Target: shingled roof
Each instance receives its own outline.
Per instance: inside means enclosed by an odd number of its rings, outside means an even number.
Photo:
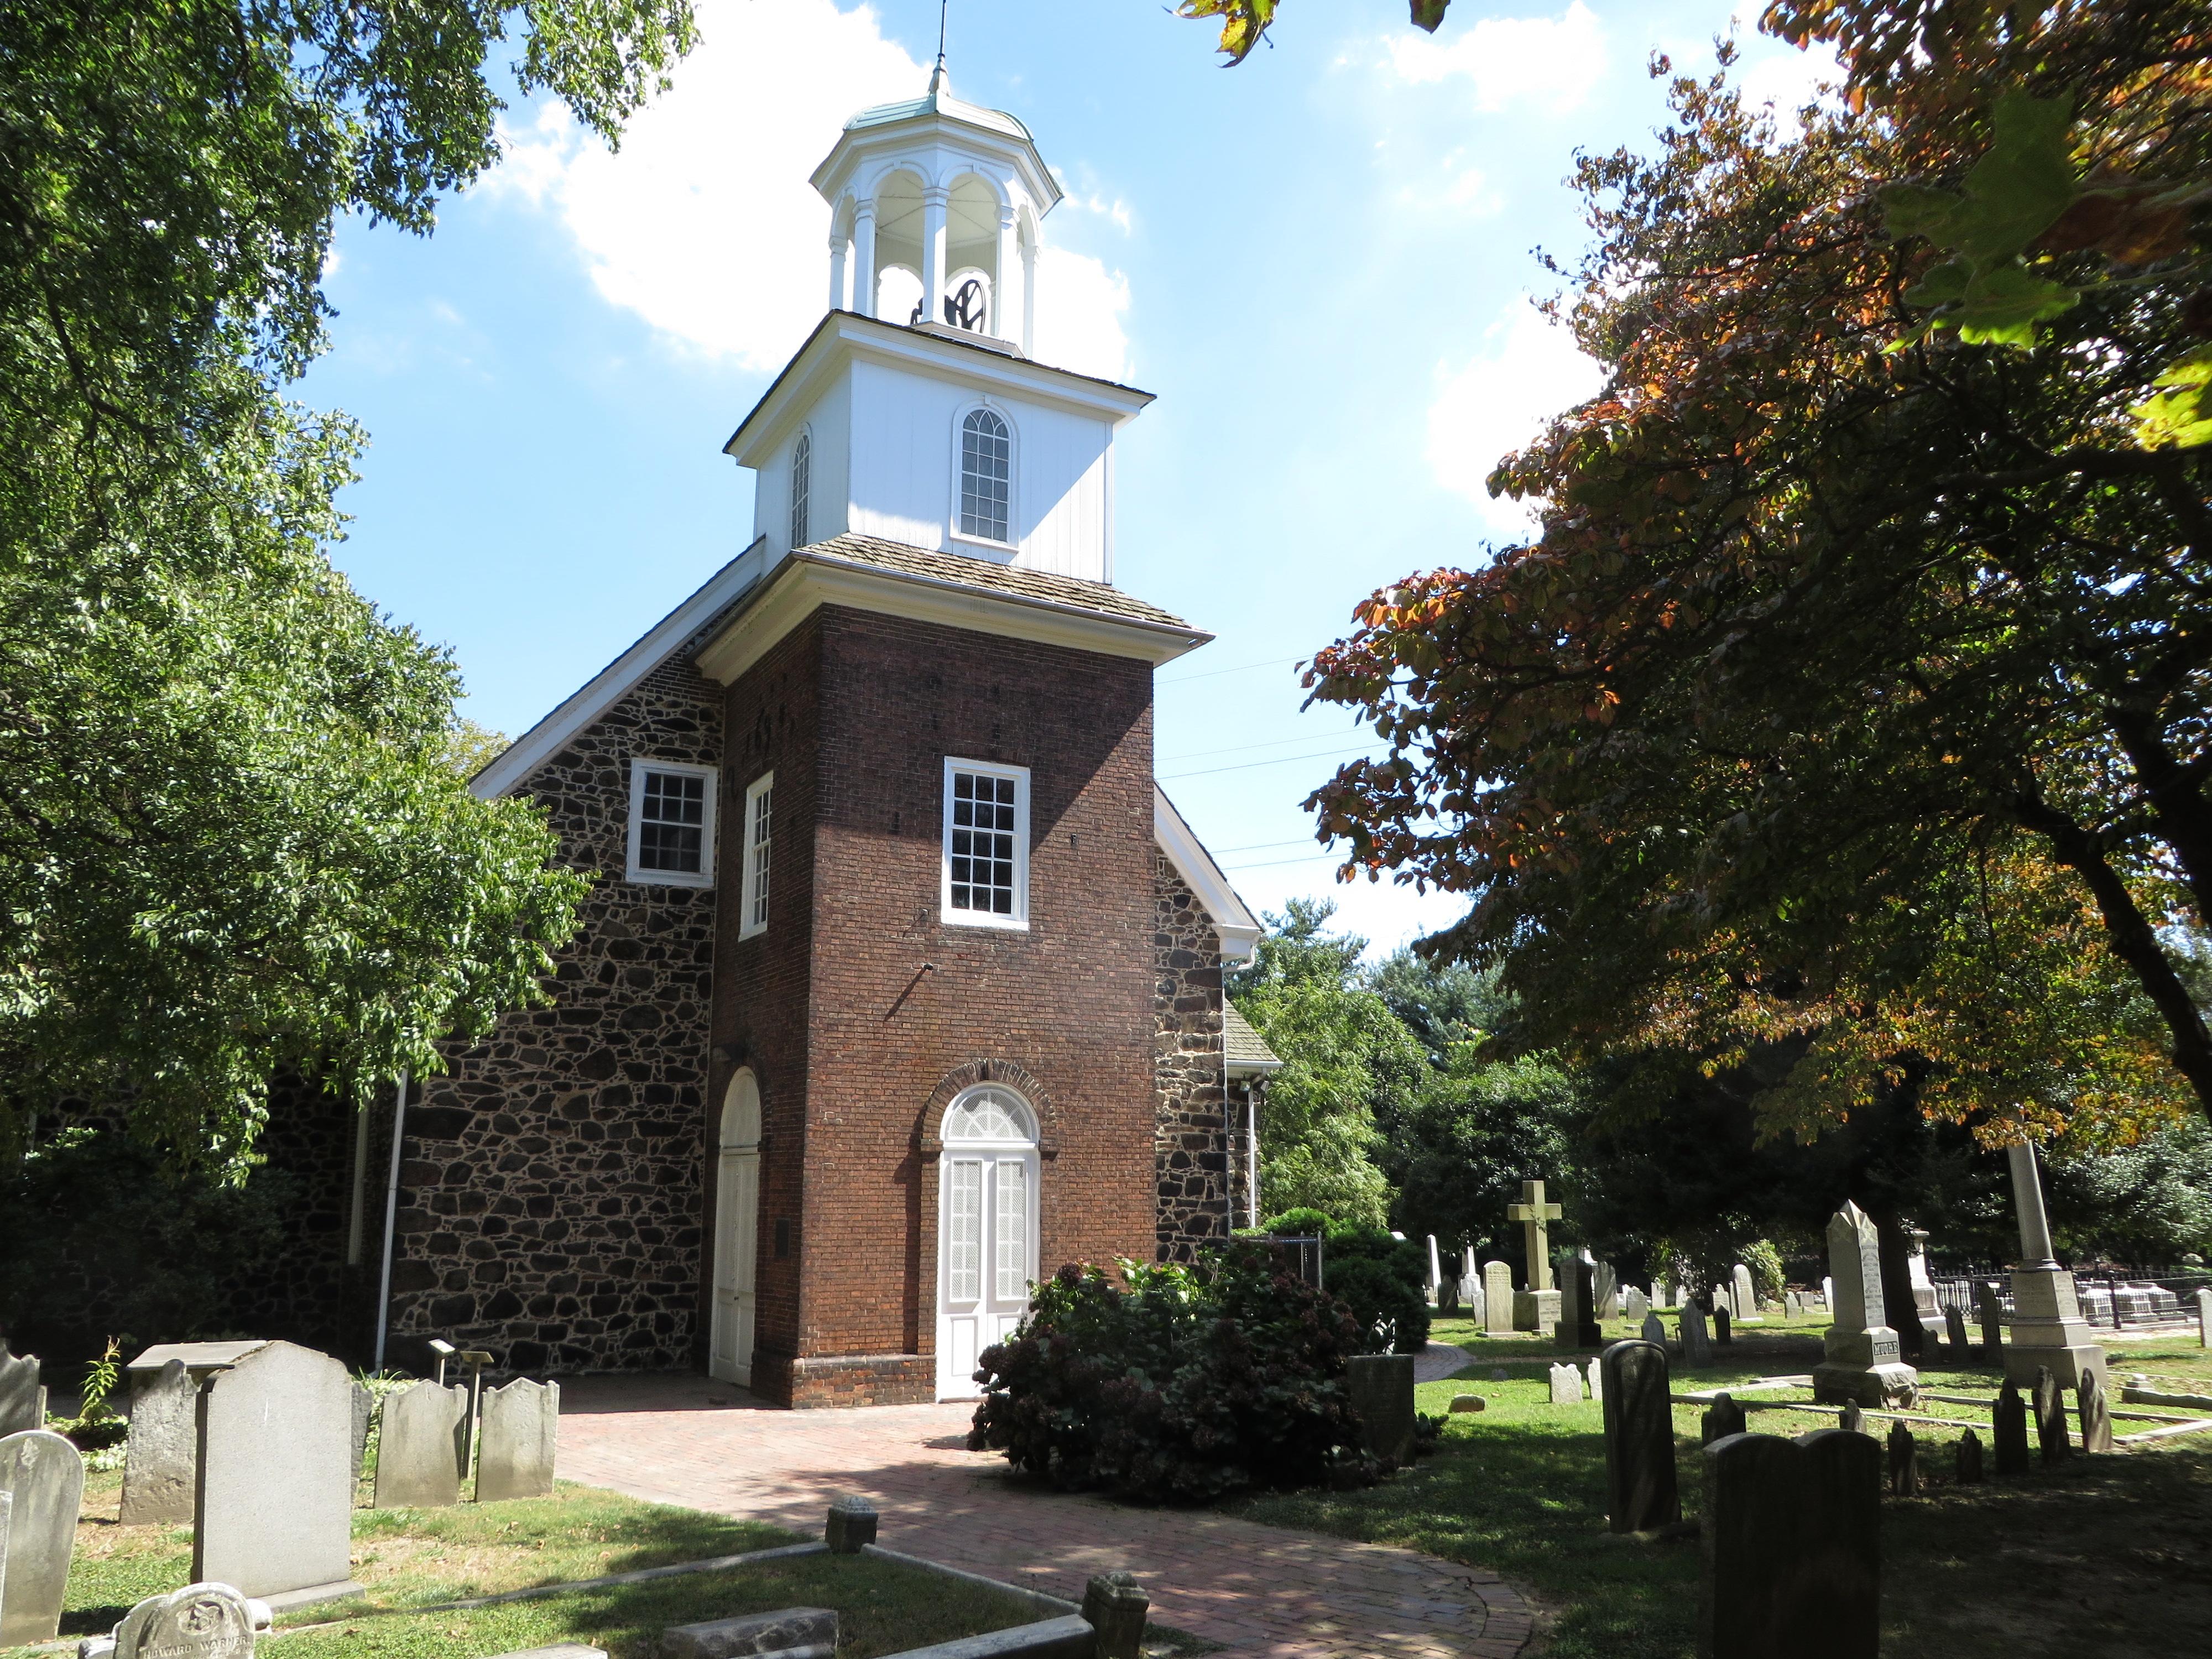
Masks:
[[[1223,1007],[1224,1048],[1227,1070],[1231,1076],[1267,1073],[1279,1069],[1282,1063],[1255,1028],[1238,1012],[1233,1005],[1224,1000]]]
[[[1202,633],[1188,622],[1107,584],[1005,564],[977,557],[945,553],[850,532],[799,549],[793,559],[874,569],[935,584],[954,586],[1194,634]]]

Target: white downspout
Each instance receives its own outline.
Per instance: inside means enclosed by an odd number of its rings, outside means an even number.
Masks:
[[[410,1080],[407,1072],[403,1069],[398,1078],[386,1205],[377,1328],[373,1370],[380,1374],[384,1369],[389,1316],[391,1281],[396,1240],[394,1231],[401,1166],[405,1105]]]

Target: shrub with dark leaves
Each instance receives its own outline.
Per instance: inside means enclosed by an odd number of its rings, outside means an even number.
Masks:
[[[1371,1481],[1377,1469],[1359,1447],[1359,1425],[1343,1385],[1346,1359],[1365,1348],[1362,1328],[1341,1304],[1281,1272],[1267,1249],[1235,1244],[1197,1269],[1120,1262],[1125,1289],[1097,1267],[1066,1266],[1037,1290],[1029,1316],[1012,1338],[982,1352],[976,1377],[986,1388],[969,1439],[969,1449],[1003,1451],[1013,1468],[1042,1475],[1058,1487],[1157,1501],[1204,1502],[1237,1490]]]

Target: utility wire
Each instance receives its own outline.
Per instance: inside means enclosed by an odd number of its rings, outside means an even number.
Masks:
[[[1339,731],[1307,732],[1296,737],[1263,742],[1233,744],[1203,751],[1187,751],[1156,757],[1156,763],[1165,763],[1225,753],[1254,751],[1317,740],[1326,740],[1355,734],[1359,729],[1357,726]]]
[[[1177,684],[1201,679],[1297,663],[1306,659],[1302,657],[1292,657],[1170,677],[1156,677],[1155,685]]]
[[[1349,749],[1283,757],[1237,765],[1199,769],[1182,773],[1158,775],[1158,782],[1227,773],[1318,759],[1333,758],[1368,753],[1373,745],[1366,744]]]

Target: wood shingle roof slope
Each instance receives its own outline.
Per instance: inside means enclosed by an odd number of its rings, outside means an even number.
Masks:
[[[1224,1000],[1224,1054],[1228,1073],[1233,1077],[1265,1076],[1279,1069],[1282,1064],[1258,1032],[1233,1006]]]

